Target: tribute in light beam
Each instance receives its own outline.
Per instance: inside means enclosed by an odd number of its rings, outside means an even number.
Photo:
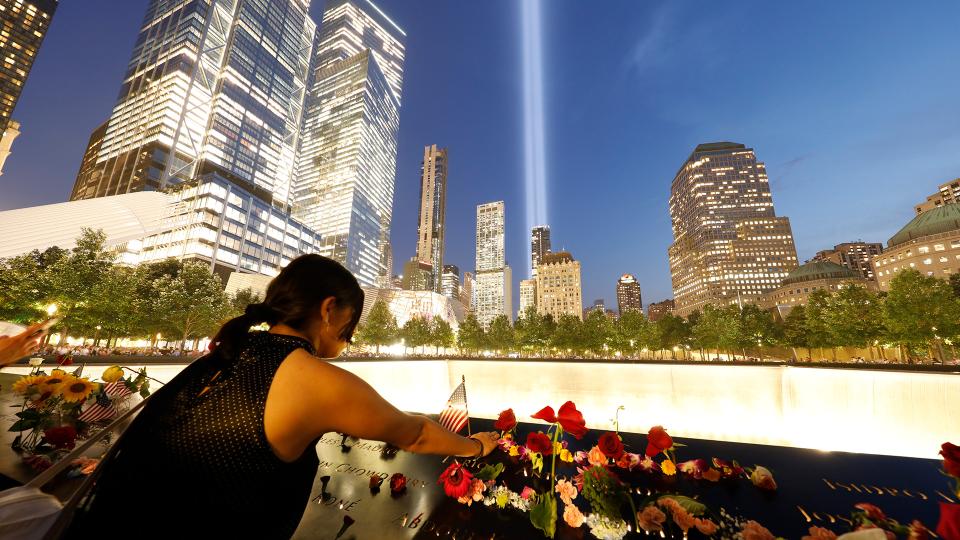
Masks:
[[[543,72],[541,14],[541,0],[521,0],[522,65],[524,124],[526,219],[526,236],[530,235],[534,226],[548,224],[546,189],[545,137],[543,103]]]

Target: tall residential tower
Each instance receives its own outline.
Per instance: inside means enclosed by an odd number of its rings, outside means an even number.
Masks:
[[[382,10],[368,0],[331,0],[326,6],[313,62],[313,72],[306,103],[292,198],[296,217],[323,236],[322,254],[340,261],[365,285],[373,285],[385,272],[382,249],[392,221],[405,34]]]
[[[550,227],[546,225],[540,225],[533,228],[531,232],[531,276],[535,276],[538,268],[542,260],[543,256],[551,252],[551,242]]]
[[[670,205],[674,241],[668,250],[670,263],[676,315],[686,316],[708,304],[722,304],[755,302],[765,293],[777,288],[790,271],[797,267],[797,256],[789,219],[775,215],[765,164],[758,161],[753,150],[737,143],[719,142],[698,145],[678,171],[672,183]]]
[[[619,314],[622,316],[627,310],[633,310],[642,312],[642,305],[641,288],[635,276],[628,274],[624,274],[618,280],[616,290]]]
[[[448,152],[446,148],[439,148],[435,145],[424,147],[424,154],[421,167],[420,208],[418,222],[418,236],[416,258],[420,261],[429,263],[431,267],[431,284],[434,292],[441,292],[442,287],[441,278],[443,271],[443,263],[445,228],[445,209],[447,186],[448,160]]]
[[[486,328],[494,318],[500,315],[512,316],[512,286],[511,272],[505,261],[505,222],[504,201],[499,201],[478,205],[477,210],[476,249],[476,272],[473,292],[474,308],[478,321]]]

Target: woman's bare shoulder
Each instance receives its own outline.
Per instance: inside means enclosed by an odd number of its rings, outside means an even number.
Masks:
[[[367,386],[366,382],[352,373],[310,353],[304,349],[297,349],[286,358],[281,366],[281,370],[286,371],[285,375],[291,376],[298,386],[313,388],[323,388],[332,392],[350,391],[358,386]]]

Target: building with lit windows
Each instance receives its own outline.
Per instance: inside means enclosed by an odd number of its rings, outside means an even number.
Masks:
[[[309,0],[215,2],[211,0],[150,0],[118,98],[101,137],[92,136],[88,156],[97,145],[95,166],[82,166],[71,197],[75,200],[146,190],[161,190],[185,182],[197,183],[202,176],[217,175],[270,205],[281,209],[288,206],[311,51],[316,27],[308,15]]]
[[[928,196],[925,202],[914,207],[917,214],[940,207],[946,204],[953,204],[960,200],[960,177],[940,185],[937,192],[932,195]]]
[[[546,225],[541,225],[533,228],[531,234],[531,276],[535,276],[538,267],[544,255],[551,252],[551,240],[550,227]]]
[[[418,238],[416,252],[416,259],[431,264],[431,281],[436,292],[441,292],[442,283],[445,225],[445,207],[447,187],[448,155],[447,149],[433,145],[424,147],[424,154],[421,167],[420,204],[418,224]]]
[[[525,280],[521,280],[519,286],[519,300],[518,319],[522,317],[529,307],[536,308],[536,279],[527,279]]]
[[[3,28],[0,34],[0,48],[4,60],[0,64],[0,133],[7,137],[15,137],[12,132],[7,134],[12,115],[23,88],[58,5],[58,0],[0,0],[0,22]],[[19,133],[17,125],[14,131]]]
[[[444,265],[441,277],[441,294],[452,299],[460,300],[460,272],[458,267],[454,265]]]
[[[819,261],[815,260],[806,263],[791,271],[778,288],[765,294],[757,301],[757,305],[763,309],[776,310],[781,318],[785,318],[793,307],[807,304],[811,294],[819,289],[832,293],[849,286],[860,286],[872,290],[876,289],[876,283],[863,277],[856,271],[831,261]]]
[[[655,322],[663,317],[667,314],[671,314],[673,313],[675,302],[671,299],[670,299],[659,302],[648,304],[647,317],[651,322]]]
[[[913,269],[924,275],[947,279],[953,274],[960,272],[960,204],[946,204],[921,213],[888,240],[886,251],[873,259],[875,273],[880,290],[885,291],[889,290],[891,281],[900,270]]]
[[[616,290],[619,314],[622,316],[625,311],[629,310],[633,310],[642,312],[642,302],[641,289],[636,277],[630,274],[624,274],[618,280]]]
[[[838,244],[832,250],[824,250],[817,253],[812,260],[817,261],[827,261],[835,263],[855,271],[863,278],[869,280],[874,280],[874,273],[872,259],[883,252],[883,245],[879,243],[869,243],[861,241]]]
[[[686,316],[708,304],[754,303],[764,294],[778,287],[783,279],[797,266],[797,257],[789,219],[775,215],[765,164],[758,161],[753,150],[737,143],[721,142],[698,145],[677,173],[671,186],[670,209],[674,240],[668,251],[676,314]]]
[[[537,270],[536,281],[536,302],[537,312],[542,315],[550,314],[556,320],[565,315],[572,315],[582,320],[583,316],[581,270],[580,262],[575,260],[569,252],[563,251],[544,255]]]
[[[473,273],[469,272],[464,272],[460,288],[460,302],[466,307],[468,311],[473,312],[474,310],[474,305],[473,294],[475,278]]]
[[[388,238],[391,225],[396,175],[397,138],[401,101],[405,32],[369,0],[331,0],[326,6],[313,62],[313,75],[306,102],[292,198],[296,217],[324,237],[321,253],[342,262],[364,285],[373,285],[384,272],[381,252],[384,238]]]
[[[419,261],[415,256],[405,263],[403,267],[402,284],[402,289],[415,291],[432,290],[432,276],[431,274],[432,268],[427,262]]]
[[[476,250],[476,272],[473,285],[473,309],[480,324],[486,328],[493,319],[500,315],[505,315],[512,318],[512,279],[511,272],[505,261],[505,208],[503,200],[477,205]]]

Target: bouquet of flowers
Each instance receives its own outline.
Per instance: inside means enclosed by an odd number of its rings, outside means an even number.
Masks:
[[[63,369],[67,364],[61,361],[49,374],[42,370],[42,359],[33,359],[31,372],[13,383],[12,391],[24,399],[9,430],[18,433],[12,444],[13,448],[24,453],[24,461],[36,469],[41,470],[49,466],[61,455],[74,448],[77,440],[91,435],[94,428],[110,420],[129,404],[129,398],[136,393],[144,397],[149,395],[149,380],[145,369],[135,371],[119,366],[113,366],[105,370],[101,377],[102,382],[96,382],[82,376],[83,365],[71,373]],[[130,371],[132,375],[124,377],[125,371]]]

